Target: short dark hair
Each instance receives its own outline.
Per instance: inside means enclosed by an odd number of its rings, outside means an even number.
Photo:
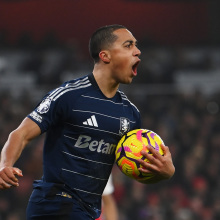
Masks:
[[[89,50],[90,54],[93,59],[95,63],[99,61],[99,54],[101,50],[106,48],[116,41],[117,40],[117,36],[113,34],[114,31],[120,29],[128,29],[122,25],[115,24],[113,25],[109,25],[102,27],[101,27],[94,32],[91,37],[89,43]]]

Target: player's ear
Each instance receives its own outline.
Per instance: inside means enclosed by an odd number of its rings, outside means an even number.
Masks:
[[[109,63],[110,62],[110,58],[111,58],[110,54],[108,50],[102,50],[99,54],[100,59],[105,63]]]

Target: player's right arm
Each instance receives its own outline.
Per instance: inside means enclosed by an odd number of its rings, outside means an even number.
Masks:
[[[40,135],[41,131],[39,127],[35,122],[28,118],[25,118],[22,122],[18,128],[11,132],[3,148],[1,153],[0,168],[0,189],[7,189],[13,186],[19,186],[19,184],[17,176],[23,176],[21,170],[15,167],[13,167],[16,161],[17,161],[26,145],[34,138]]]

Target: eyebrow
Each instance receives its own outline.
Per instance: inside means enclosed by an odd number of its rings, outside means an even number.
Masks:
[[[135,41],[131,40],[128,40],[124,42],[123,45],[127,43],[133,44],[137,45],[138,43],[138,41],[136,39]]]

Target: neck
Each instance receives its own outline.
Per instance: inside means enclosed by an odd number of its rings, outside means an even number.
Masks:
[[[98,64],[95,64],[93,72],[94,77],[100,89],[104,95],[108,98],[113,98],[116,93],[119,86],[119,82],[118,84],[111,75],[111,71],[110,73],[109,69],[103,68]]]

